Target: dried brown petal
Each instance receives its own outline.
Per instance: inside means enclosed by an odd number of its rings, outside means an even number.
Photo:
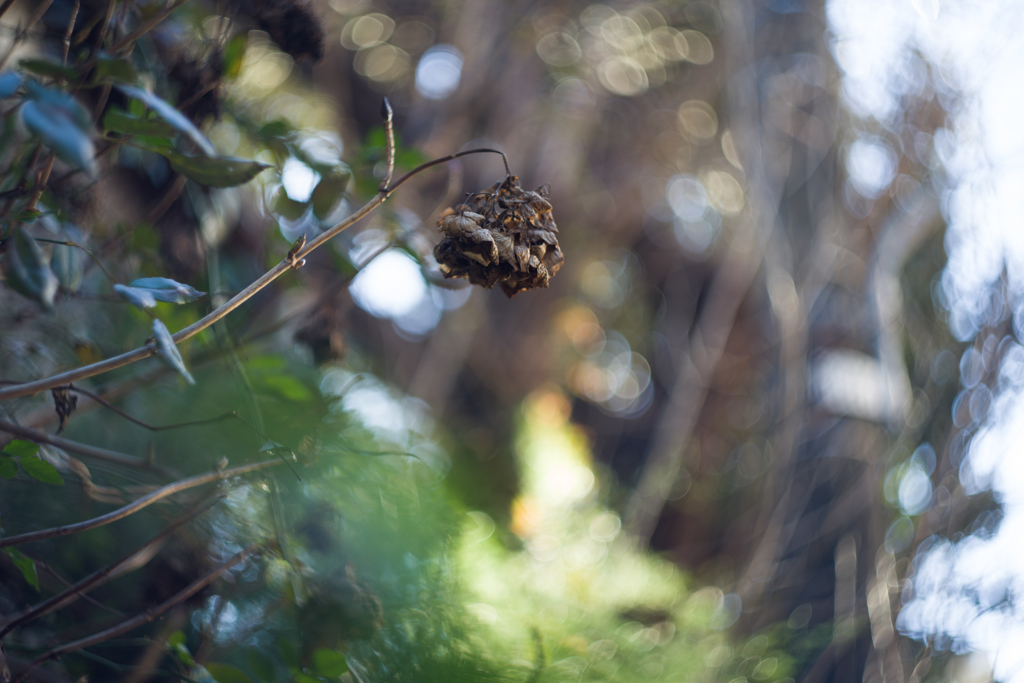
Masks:
[[[473,195],[462,205],[446,210],[437,224],[445,238],[435,249],[434,253],[443,274],[448,278],[463,277],[486,288],[499,283],[508,296],[532,288],[548,286],[550,277],[557,273],[564,259],[558,245],[551,205],[542,193],[523,190],[514,175],[483,192]]]

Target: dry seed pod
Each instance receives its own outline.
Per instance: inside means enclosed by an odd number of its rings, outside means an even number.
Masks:
[[[470,282],[489,289],[498,283],[509,297],[528,289],[548,286],[550,278],[561,268],[564,258],[558,246],[557,233],[550,202],[543,196],[547,191],[543,188],[535,192],[521,189],[517,176],[510,176],[487,191],[471,196],[464,205],[446,210],[436,225],[445,237],[435,248],[434,254],[446,278],[468,278]]]

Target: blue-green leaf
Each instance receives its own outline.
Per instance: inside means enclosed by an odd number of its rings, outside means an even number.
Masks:
[[[75,98],[61,91],[45,87],[33,80],[29,79],[24,83],[31,99],[47,109],[58,110],[78,128],[83,132],[90,133],[92,129],[92,122],[91,115]]]
[[[190,120],[168,103],[154,94],[133,86],[119,85],[118,88],[128,95],[143,102],[171,125],[191,138],[200,148],[204,152],[209,155],[215,154],[215,149],[213,145],[195,126]]]
[[[53,465],[39,457],[20,457],[19,462],[23,470],[32,477],[41,482],[56,485],[63,485],[64,481],[58,471]]]
[[[6,548],[2,551],[9,556],[20,571],[25,579],[35,590],[39,591],[39,581],[35,561],[27,557],[15,548]]]
[[[59,285],[57,278],[50,267],[50,259],[32,236],[23,227],[16,230],[14,242],[8,249],[5,259],[7,282],[14,290],[37,301],[47,311],[53,310],[54,299]]]
[[[60,158],[74,168],[84,169],[91,175],[95,173],[94,149],[90,136],[77,124],[72,113],[65,109],[35,101],[28,101],[21,109],[22,120],[28,129],[37,136]]]
[[[15,72],[7,72],[0,75],[0,99],[10,97],[15,94],[23,81],[23,77],[19,74]]]
[[[119,284],[115,284],[113,288],[116,293],[129,302],[141,309],[155,308],[157,301],[150,290],[136,288],[129,286]]]
[[[173,170],[202,185],[221,188],[241,185],[251,180],[262,171],[270,166],[255,161],[230,157],[195,155],[185,155],[170,149],[152,149],[169,160]]]
[[[129,286],[133,288],[149,290],[156,300],[165,302],[182,304],[192,301],[207,294],[188,285],[179,283],[170,279],[158,277],[136,279]]]
[[[175,344],[171,335],[164,324],[158,319],[154,319],[153,324],[154,337],[156,343],[158,356],[168,365],[181,374],[184,379],[190,384],[195,384],[195,381],[185,366],[182,358]]]
[[[54,245],[51,260],[51,266],[62,288],[68,292],[74,292],[78,290],[83,280],[85,264],[85,253],[79,248],[67,245]],[[65,223],[64,229],[70,240],[80,244],[85,238],[78,229]]]

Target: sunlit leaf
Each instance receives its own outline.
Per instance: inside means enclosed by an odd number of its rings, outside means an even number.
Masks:
[[[195,289],[188,285],[180,283],[170,279],[157,277],[137,279],[128,286],[135,289],[141,289],[149,291],[155,300],[180,304],[190,302],[203,296],[207,293]]]
[[[188,118],[164,100],[153,94],[134,86],[118,85],[117,87],[127,95],[143,102],[171,125],[191,138],[200,148],[205,153],[211,155],[215,154],[215,149],[211,142],[204,136]]]
[[[33,442],[25,440],[14,440],[5,445],[3,452],[10,456],[17,457],[31,457],[36,455],[40,449],[39,445]]]
[[[41,102],[29,101],[21,109],[22,119],[28,129],[37,136],[60,158],[74,168],[84,169],[91,174],[95,173],[94,147],[89,135],[79,127],[65,109],[49,106]]]
[[[208,663],[204,665],[214,679],[219,683],[251,683],[250,677],[240,669],[231,665],[220,663]]]
[[[78,77],[78,73],[74,68],[63,66],[59,63],[41,59],[24,59],[19,62],[19,67],[23,70],[45,77],[60,78],[71,81]]]
[[[335,171],[322,177],[312,192],[311,197],[314,213],[318,218],[323,219],[330,215],[330,214],[345,195],[345,191],[351,178],[351,173],[347,166],[342,165]]]
[[[97,60],[94,72],[94,80],[98,82],[105,79],[109,79],[126,83],[134,83],[138,81],[138,75],[133,65],[126,59],[113,57],[106,55],[101,55]]]
[[[185,366],[182,358],[169,332],[163,322],[158,319],[154,319],[153,324],[154,335],[158,356],[168,365],[179,373],[190,384],[195,384],[195,381]]]
[[[308,208],[308,204],[304,202],[299,202],[290,198],[282,186],[277,192],[274,203],[274,212],[279,215],[290,220],[297,220],[303,216]]]
[[[53,310],[54,299],[59,285],[58,279],[49,266],[50,259],[32,236],[23,228],[18,228],[12,244],[8,248],[5,260],[7,281],[11,288],[26,296],[35,300],[46,310]]]
[[[300,381],[288,375],[281,374],[262,377],[261,382],[265,387],[274,391],[287,400],[296,401],[305,401],[310,399],[312,395],[309,389]]]
[[[119,284],[115,284],[113,288],[115,292],[130,303],[141,309],[146,309],[155,307],[157,302],[153,292],[147,289],[137,288]]]
[[[17,465],[13,458],[4,455],[0,455],[0,478],[9,479],[13,479],[17,474]]]
[[[2,551],[9,556],[20,571],[25,579],[35,590],[39,591],[39,581],[35,561],[27,557],[15,548],[6,548]]]
[[[185,155],[169,149],[153,149],[170,161],[172,168],[177,172],[202,185],[221,188],[241,185],[251,180],[269,166],[255,161],[227,157],[192,155]]]
[[[347,661],[344,654],[325,648],[319,648],[313,652],[313,670],[316,675],[328,678],[334,678],[339,677],[348,671]]]
[[[161,120],[136,117],[112,106],[105,114],[102,121],[105,131],[128,135],[159,136],[171,136],[175,129],[165,121]]]
[[[233,79],[237,77],[240,72],[242,62],[244,55],[247,42],[247,33],[241,31],[229,41],[223,52],[222,69],[222,74],[224,78]]]
[[[10,97],[15,94],[23,81],[23,77],[19,74],[15,72],[7,72],[0,75],[0,99]]]
[[[38,457],[23,457],[19,458],[19,462],[23,470],[32,477],[41,482],[56,485],[63,485],[64,481],[57,469],[50,463]]]

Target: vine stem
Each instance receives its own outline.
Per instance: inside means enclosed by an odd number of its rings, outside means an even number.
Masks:
[[[507,158],[504,153],[498,150],[484,148],[464,151],[429,161],[410,171],[388,188],[383,189],[372,199],[353,214],[309,242],[290,259],[285,259],[232,298],[200,320],[171,336],[176,345],[192,337],[222,319],[280,276],[292,268],[306,256],[377,209],[390,195],[414,176],[427,169],[467,155],[479,153],[495,153],[501,155],[505,164],[506,172],[510,175]],[[146,358],[156,355],[155,345],[146,345],[115,357],[38,380],[0,389],[0,401],[33,394],[107,372]],[[393,138],[388,139],[389,148],[393,148]]]

